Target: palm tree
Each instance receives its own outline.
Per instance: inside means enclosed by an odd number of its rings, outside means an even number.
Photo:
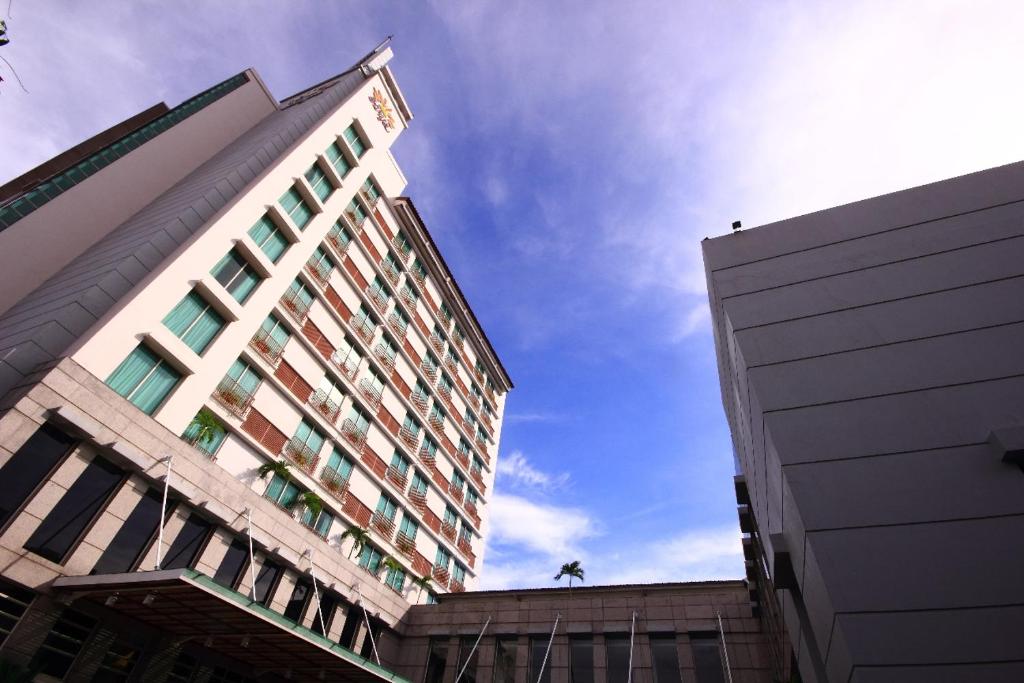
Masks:
[[[223,432],[223,428],[217,418],[209,409],[204,407],[196,414],[186,430],[187,440],[192,445],[198,447],[212,442],[219,432]]]
[[[564,576],[568,576],[569,580],[569,586],[570,594],[571,596],[572,579],[577,578],[581,583],[584,579],[584,571],[580,564],[579,560],[569,563],[563,564],[558,574],[554,575],[554,580],[559,580]]]
[[[323,508],[323,502],[320,496],[313,492],[304,492],[298,496],[293,504],[296,506],[301,505],[309,514],[312,521],[316,520]]]
[[[392,571],[404,571],[403,565],[396,559],[389,555],[383,558],[380,565],[382,567]]]
[[[370,540],[370,534],[368,530],[364,528],[356,526],[352,526],[342,533],[340,539],[342,543],[346,537],[353,539],[353,543],[347,559],[351,559],[353,554],[357,548],[361,552],[363,548]]]
[[[257,472],[259,479],[265,479],[268,474],[274,474],[280,477],[286,481],[290,479],[289,464],[280,460],[265,463],[258,468]]]
[[[424,589],[429,590],[431,586],[432,581],[429,576],[424,575],[423,577],[416,578],[411,581],[411,585],[418,587],[417,600],[418,601]]]

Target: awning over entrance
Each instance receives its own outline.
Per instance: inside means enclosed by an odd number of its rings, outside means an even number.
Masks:
[[[55,590],[74,597],[103,604],[109,609],[157,628],[172,637],[204,644],[210,649],[251,666],[255,671],[270,672],[297,682],[311,682],[342,680],[357,683],[410,683],[404,679],[270,610],[235,591],[225,588],[199,572],[186,569],[58,578],[53,585]]]

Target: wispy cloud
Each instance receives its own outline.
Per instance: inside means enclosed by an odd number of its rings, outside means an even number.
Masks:
[[[566,420],[568,416],[558,413],[535,412],[531,413],[512,413],[506,414],[503,418],[504,423],[545,423],[562,422]]]
[[[743,573],[741,535],[736,524],[713,528],[694,528],[668,537],[633,543],[628,542],[611,554],[602,556],[592,575],[603,584],[611,584],[689,581],[742,578]]]
[[[501,457],[498,461],[496,471],[501,484],[509,485],[515,488],[529,488],[539,491],[548,491],[562,487],[568,483],[570,476],[568,472],[564,472],[554,475],[540,470],[531,465],[522,451],[514,450],[509,454]]]

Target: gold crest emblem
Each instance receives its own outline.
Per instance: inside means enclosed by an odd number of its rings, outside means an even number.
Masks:
[[[396,125],[392,108],[388,103],[384,95],[378,88],[374,88],[372,96],[369,99],[377,115],[377,119],[382,125],[386,131],[392,130]]]

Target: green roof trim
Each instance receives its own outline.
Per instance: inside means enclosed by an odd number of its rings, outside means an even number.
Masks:
[[[297,635],[349,662],[365,669],[392,683],[411,683],[406,679],[397,675],[341,646],[333,641],[289,620],[238,592],[220,585],[204,574],[194,570],[184,570],[182,576],[189,582],[269,621],[276,624],[282,628],[293,632]]]

